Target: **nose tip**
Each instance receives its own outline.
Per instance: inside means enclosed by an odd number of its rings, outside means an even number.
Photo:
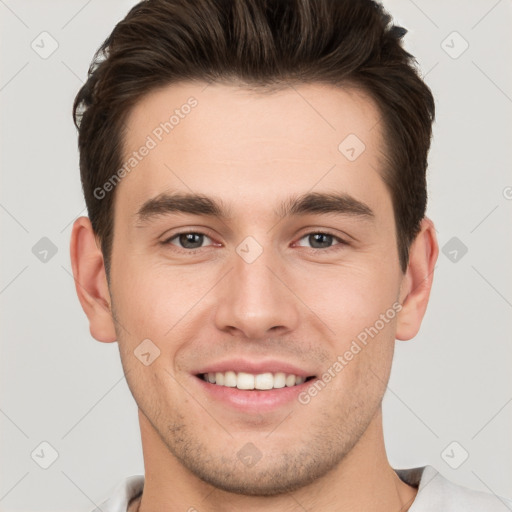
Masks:
[[[299,318],[296,300],[293,294],[273,269],[268,259],[261,255],[251,263],[247,263],[243,258],[238,258],[232,270],[226,277],[224,284],[219,290],[218,303],[215,320],[218,328],[233,333],[242,333],[245,338],[262,341],[269,335],[275,336],[279,331],[285,332],[295,329]],[[282,270],[281,275],[287,274]],[[274,266],[279,265],[274,261]]]

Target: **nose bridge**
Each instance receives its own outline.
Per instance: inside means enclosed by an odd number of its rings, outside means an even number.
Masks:
[[[231,270],[226,277],[217,309],[216,316],[217,328],[224,330],[241,330],[247,338],[257,339],[265,337],[270,329],[279,327],[283,330],[291,330],[295,328],[298,318],[297,303],[293,295],[283,282],[286,278],[282,262],[269,243],[264,247],[251,237],[247,237],[243,242],[238,245],[231,261]]]

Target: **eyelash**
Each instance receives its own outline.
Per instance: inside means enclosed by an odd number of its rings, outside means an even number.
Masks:
[[[339,250],[344,246],[350,245],[345,240],[334,234],[328,231],[312,231],[304,234],[298,239],[299,241],[308,236],[320,234],[330,236],[339,243],[325,249],[313,248],[307,248],[311,254],[324,253]],[[173,245],[176,252],[189,255],[195,254],[205,248],[203,247],[192,249],[187,249],[181,248],[170,242],[181,235],[191,234],[204,236],[210,239],[213,239],[205,233],[198,231],[183,231],[172,235],[171,237],[161,242],[161,244],[165,246],[169,245]]]

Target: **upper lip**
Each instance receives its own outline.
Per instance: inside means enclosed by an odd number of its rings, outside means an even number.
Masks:
[[[288,362],[281,361],[274,359],[270,359],[259,361],[253,361],[246,359],[229,359],[212,363],[201,368],[194,374],[216,373],[218,372],[223,373],[229,371],[251,373],[251,374],[274,373],[282,372],[282,373],[305,377],[313,376],[314,372],[308,370],[297,366]]]

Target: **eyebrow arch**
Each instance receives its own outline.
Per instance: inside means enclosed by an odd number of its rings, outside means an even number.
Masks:
[[[222,201],[202,194],[186,193],[163,193],[146,201],[135,214],[136,218],[140,224],[145,224],[157,217],[173,213],[180,213],[215,217],[225,221],[233,218],[231,211]],[[375,215],[369,206],[345,193],[321,193],[315,192],[287,198],[278,208],[274,210],[274,214],[280,219],[291,216],[298,216],[310,214],[330,214],[356,216],[372,220]]]

